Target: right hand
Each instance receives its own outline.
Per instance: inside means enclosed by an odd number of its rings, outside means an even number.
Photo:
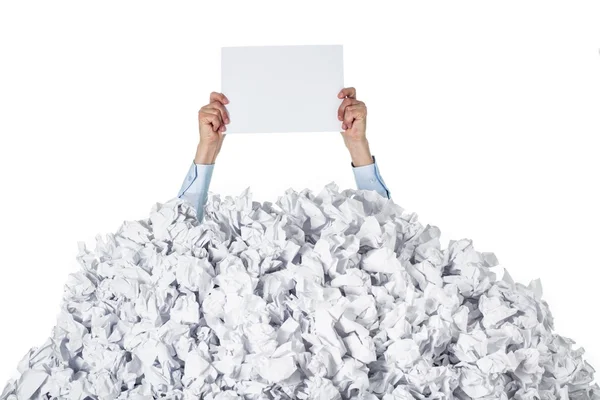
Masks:
[[[343,132],[341,132],[346,146],[350,153],[354,167],[358,167],[368,165],[373,163],[373,159],[370,150],[368,141],[366,137],[366,130],[367,108],[365,103],[356,99],[356,89],[352,87],[344,88],[338,93],[338,98],[344,99],[340,105],[338,111],[338,120],[343,121],[342,126]]]
[[[230,102],[224,94],[216,92],[211,92],[209,103],[199,110],[198,116],[200,137],[195,159],[195,163],[200,164],[214,164],[216,158],[220,151],[225,136],[226,126],[230,122],[228,113],[224,105]]]

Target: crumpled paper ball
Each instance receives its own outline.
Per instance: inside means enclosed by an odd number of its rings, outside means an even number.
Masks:
[[[316,399],[397,400],[420,399],[600,399],[600,388],[593,381],[594,370],[582,357],[584,349],[573,349],[574,341],[553,332],[553,319],[537,279],[526,285],[514,282],[506,271],[500,280],[491,268],[499,264],[493,253],[476,251],[470,239],[453,240],[442,250],[439,228],[419,223],[416,216],[373,191],[347,189],[341,192],[333,181],[317,194],[289,189],[274,203],[253,201],[248,187],[238,198],[210,193],[202,223],[197,220],[195,206],[179,198],[154,205],[147,219],[124,222],[115,234],[97,235],[93,252],[79,241],[79,270],[68,277],[56,326],[44,345],[30,349],[18,365],[19,378],[8,381],[0,399],[135,399]]]

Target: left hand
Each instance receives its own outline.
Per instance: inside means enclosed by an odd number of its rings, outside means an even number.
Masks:
[[[356,89],[352,87],[341,89],[337,97],[343,100],[338,110],[338,120],[342,121],[342,126],[343,132],[341,132],[344,142],[350,153],[353,162],[356,167],[373,163],[366,135],[366,126],[367,108],[365,103],[356,99]]]

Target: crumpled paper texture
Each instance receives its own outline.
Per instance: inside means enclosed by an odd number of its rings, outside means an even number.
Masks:
[[[499,264],[493,253],[476,251],[470,239],[452,241],[442,250],[438,227],[418,223],[417,216],[373,191],[347,189],[341,192],[333,181],[319,192],[287,190],[275,203],[253,201],[248,187],[238,198],[210,193],[202,224],[197,221],[194,206],[178,198],[154,205],[147,219],[124,222],[115,234],[97,235],[94,251],[79,241],[79,270],[68,277],[56,326],[44,345],[30,349],[18,365],[19,378],[8,381],[0,399],[191,399],[224,400],[242,399],[395,400],[422,399],[600,399],[600,388],[593,381],[594,370],[583,358],[584,349],[574,347],[574,341],[553,332],[553,319],[537,279],[526,286],[513,281],[506,271],[500,280],[490,268]]]

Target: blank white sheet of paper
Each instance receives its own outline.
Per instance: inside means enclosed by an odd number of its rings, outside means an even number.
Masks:
[[[223,47],[221,51],[221,90],[231,102],[225,106],[231,118],[225,133],[318,132],[338,132],[342,130],[341,123],[337,118],[337,111],[342,101],[337,95],[343,87],[343,45],[294,45],[292,46],[269,46]]]

